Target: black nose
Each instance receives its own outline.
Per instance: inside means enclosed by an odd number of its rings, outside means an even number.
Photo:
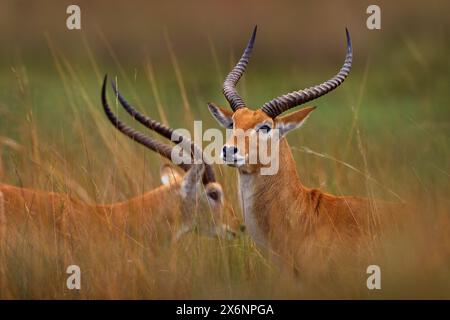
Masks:
[[[238,152],[238,148],[234,146],[224,146],[223,149],[223,153],[225,157],[229,156],[233,156],[234,155]]]

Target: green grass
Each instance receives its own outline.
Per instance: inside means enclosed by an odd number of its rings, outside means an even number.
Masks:
[[[399,44],[386,56],[356,63],[349,78],[341,88],[313,103],[320,106],[302,128],[289,136],[301,179],[306,186],[317,187],[335,194],[351,194],[407,202],[413,210],[398,213],[406,218],[383,238],[382,242],[362,251],[356,268],[350,269],[345,263],[327,271],[327,281],[305,288],[298,282],[280,275],[275,266],[256,249],[248,236],[230,243],[192,235],[176,246],[162,245],[156,253],[127,239],[112,236],[102,225],[83,225],[84,231],[77,239],[62,241],[45,239],[38,231],[22,232],[19,242],[2,249],[0,263],[0,298],[34,299],[41,298],[374,298],[450,298],[449,266],[450,262],[449,160],[450,116],[448,86],[448,53],[424,49],[419,56],[405,44]],[[101,81],[104,72],[118,79],[119,87],[128,100],[156,119],[167,119],[171,126],[192,128],[192,119],[202,119],[205,127],[218,127],[208,112],[205,102],[212,101],[225,105],[218,70],[203,69],[202,64],[185,65],[174,56],[171,63],[153,66],[153,84],[146,61],[133,67],[109,58],[102,64],[96,54],[69,61],[64,52],[49,41],[53,57],[41,64],[31,60],[20,61],[2,69],[0,76],[0,148],[1,156],[0,179],[2,183],[67,193],[89,202],[109,202],[123,200],[159,185],[160,157],[133,143],[116,131],[103,115],[100,102]],[[249,104],[256,107],[276,95],[323,80],[335,71],[335,66],[308,67],[298,72],[286,72],[286,65],[251,65],[240,88]],[[239,213],[234,169],[217,166],[218,177],[223,183],[229,200]],[[80,265],[82,272],[82,291],[75,293],[65,289],[65,268],[70,264]],[[382,269],[382,291],[368,291],[365,286],[367,264],[379,264]],[[117,110],[124,120],[142,130],[139,125],[129,120],[123,111]]]

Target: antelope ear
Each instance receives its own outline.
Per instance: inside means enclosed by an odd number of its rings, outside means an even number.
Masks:
[[[182,180],[181,187],[181,194],[183,198],[191,197],[195,197],[196,192],[197,190],[197,186],[201,180],[204,172],[205,166],[202,164],[195,164],[187,171]]]
[[[218,123],[222,125],[225,128],[232,128],[233,121],[232,118],[233,112],[223,108],[221,108],[212,103],[208,103],[208,106],[209,110]]]
[[[310,112],[316,109],[316,105],[311,107],[307,107],[297,111],[275,120],[276,124],[276,127],[279,131],[280,136],[284,136],[290,131],[294,129],[298,128],[303,125],[306,120],[309,116]]]
[[[176,171],[175,167],[169,164],[165,164],[161,166],[160,170],[160,174],[161,182],[165,185],[171,185],[176,183],[181,180],[181,178],[180,174]]]

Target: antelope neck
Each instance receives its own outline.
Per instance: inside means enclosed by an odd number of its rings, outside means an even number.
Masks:
[[[273,175],[262,175],[258,172],[252,173],[245,173],[239,170],[238,179],[238,185],[240,192],[240,200],[241,208],[243,212],[246,226],[256,243],[265,247],[267,246],[266,240],[269,229],[269,216],[274,209],[279,213],[288,213],[293,208],[297,208],[299,203],[303,200],[304,188],[298,176],[294,159],[289,146],[285,138],[281,138],[279,150],[280,154],[280,165],[277,174]]]

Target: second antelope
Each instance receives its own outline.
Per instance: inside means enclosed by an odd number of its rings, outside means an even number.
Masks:
[[[181,169],[186,172],[183,174],[170,165],[164,165],[161,170],[161,178],[163,185],[127,201],[110,204],[90,204],[77,200],[62,193],[49,192],[0,184],[0,235],[3,240],[12,241],[28,230],[36,228],[41,235],[46,227],[54,227],[55,231],[66,234],[73,230],[78,222],[98,217],[105,223],[116,230],[124,230],[134,227],[147,234],[146,238],[155,239],[167,238],[176,239],[190,231],[197,231],[201,234],[229,238],[233,238],[241,229],[231,207],[227,203],[221,186],[216,180],[213,168],[208,164],[180,164]],[[111,123],[120,131],[133,140],[158,153],[170,161],[173,147],[148,136],[128,126],[117,118],[109,106],[106,97],[106,76],[101,97],[104,110]],[[166,138],[176,137],[174,130],[140,113],[127,103],[113,85],[116,94],[122,106],[144,125]],[[193,149],[200,150],[195,144],[183,136],[178,136],[178,142],[189,145],[189,152]]]
[[[349,33],[346,30],[347,42],[347,49],[344,63],[339,72],[332,78],[318,85],[302,90],[292,92],[278,97],[266,103],[258,110],[251,110],[237,92],[236,85],[247,67],[256,36],[256,26],[242,56],[237,64],[227,76],[223,85],[223,92],[231,107],[231,111],[209,103],[209,110],[217,121],[225,128],[232,129],[233,133],[223,148],[222,157],[227,165],[238,168],[238,185],[242,209],[248,231],[257,244],[269,250],[278,260],[282,260],[295,270],[312,257],[319,255],[327,257],[339,243],[358,244],[355,240],[364,232],[361,225],[375,223],[371,220],[369,199],[350,196],[335,196],[316,189],[307,188],[300,181],[291,149],[286,139],[287,133],[302,126],[315,107],[307,107],[282,117],[280,115],[290,109],[322,96],[333,90],[343,83],[350,70],[352,62],[352,47]],[[258,161],[251,163],[248,156],[258,145],[250,145],[249,141],[250,134],[243,140],[237,137],[237,130],[260,135],[267,141],[278,138],[279,152],[278,156],[279,170],[275,175],[261,175],[261,169],[266,165]],[[273,135],[274,129],[278,129],[278,135]]]

